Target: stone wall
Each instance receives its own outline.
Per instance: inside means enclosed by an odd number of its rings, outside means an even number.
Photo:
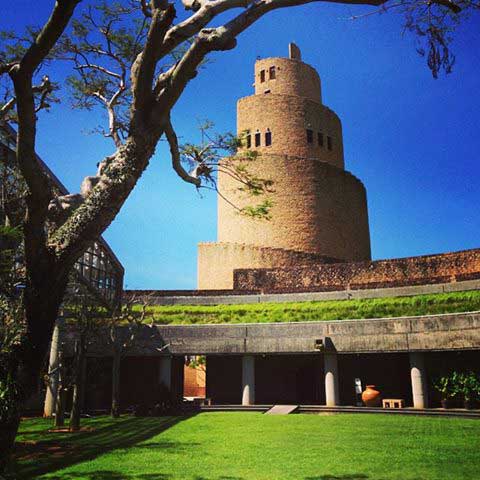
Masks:
[[[277,248],[270,248],[234,243],[213,243],[199,243],[198,254],[198,288],[207,290],[233,289],[233,272],[235,268],[265,268],[281,266],[288,268],[294,267],[300,264],[307,265],[316,265],[321,262],[335,262],[339,260],[320,255]]]
[[[276,153],[308,158],[315,158],[344,169],[343,138],[341,121],[335,113],[327,107],[304,97],[288,95],[267,94],[262,96],[254,95],[240,99],[237,104],[237,130],[239,135],[248,130],[251,136],[251,149],[263,153]],[[268,128],[271,133],[271,146],[265,146],[265,134]],[[255,145],[255,134],[258,130],[261,135],[260,147]],[[312,130],[313,140],[311,144],[307,141],[306,129]],[[323,146],[319,145],[318,136],[319,131],[323,134]],[[328,147],[327,137],[332,139],[331,151]]]
[[[239,214],[232,205],[221,198],[218,199],[218,242],[223,243],[235,243],[308,252],[349,261],[370,260],[370,243],[366,191],[361,181],[348,172],[321,161],[296,157],[264,154],[256,160],[249,167],[252,172],[265,175],[273,181],[274,193],[270,195],[273,202],[270,221],[249,218]],[[254,204],[258,199],[246,196],[238,191],[238,182],[226,175],[219,174],[219,188],[237,207]],[[209,288],[224,288],[212,283]],[[216,263],[221,263],[222,259],[212,260]]]
[[[317,102],[321,103],[321,84],[319,76],[315,69],[309,65],[298,60],[280,57],[272,57],[255,61],[255,75],[254,86],[256,95],[264,95],[266,90],[270,90],[271,94],[294,95],[309,98]],[[275,79],[270,79],[270,68],[275,66]],[[262,69],[265,73],[265,81],[261,83],[261,73]]]
[[[331,264],[323,264],[285,268],[259,269],[239,269],[234,271],[234,288],[237,292],[243,289],[250,291],[259,290],[263,292],[304,292],[328,289],[342,290],[349,289],[365,289],[452,282],[476,279],[480,278],[480,249],[462,251],[443,254],[374,261]]]

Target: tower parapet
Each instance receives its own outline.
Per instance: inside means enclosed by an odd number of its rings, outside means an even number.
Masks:
[[[363,183],[344,169],[342,125],[338,116],[321,101],[321,80],[313,68],[301,61],[300,49],[291,43],[290,58],[268,58],[255,62],[255,94],[237,101],[237,131],[245,136],[244,149],[256,150],[261,154],[248,168],[256,176],[273,180],[274,184],[273,204],[270,221],[254,219],[240,215],[232,204],[218,197],[218,243],[199,248],[198,287],[202,289],[232,288],[234,268],[249,268],[249,257],[252,267],[273,267],[280,257],[269,254],[275,249],[282,249],[281,265],[322,263],[321,257],[341,261],[370,260],[370,242],[366,194]],[[219,172],[218,186],[223,195],[240,208],[250,204],[253,200],[240,191],[238,183],[227,174]],[[215,266],[215,245],[218,245],[218,255],[221,265]],[[242,251],[241,258],[234,252]]]

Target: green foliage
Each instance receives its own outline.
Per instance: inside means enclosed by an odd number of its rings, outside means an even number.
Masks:
[[[434,380],[433,385],[435,389],[440,393],[443,399],[448,399],[453,398],[458,395],[459,378],[459,374],[455,371],[445,375],[441,376]]]
[[[272,199],[267,195],[274,192],[274,184],[271,179],[260,177],[255,174],[254,163],[260,156],[260,152],[248,149],[238,152],[239,148],[245,147],[246,136],[249,132],[242,132],[238,137],[231,133],[220,134],[213,132],[214,123],[208,120],[203,120],[200,124],[201,140],[200,144],[186,143],[181,145],[179,151],[181,160],[192,177],[200,179],[202,183],[199,188],[205,188],[215,190],[221,198],[233,207],[238,213],[246,216],[268,221],[271,217]],[[257,204],[243,206],[237,204],[239,198],[229,198],[228,194],[219,189],[216,176],[219,172],[237,182],[237,190],[243,198],[242,204],[248,202],[250,198],[261,197],[261,201]]]
[[[188,367],[194,369],[205,369],[206,367],[206,356],[204,355],[196,355],[198,356],[193,356],[188,358],[187,363]]]
[[[241,213],[246,216],[259,219],[270,220],[271,218],[271,209],[274,203],[269,199],[265,199],[262,203],[252,206],[246,206],[241,209]]]
[[[472,291],[402,297],[374,299],[304,302],[262,303],[248,304],[203,306],[197,305],[151,306],[148,310],[158,324],[204,324],[237,323],[293,322],[310,321],[319,321],[351,319],[380,318],[474,311],[480,310],[480,291]]]
[[[17,355],[18,350],[21,346],[25,336],[25,326],[22,307],[20,300],[10,299],[4,295],[0,295],[0,425],[9,423],[18,413],[18,409],[20,393],[16,377],[16,367],[18,362]]]
[[[453,371],[448,374],[438,377],[433,383],[434,388],[441,393],[443,399],[448,399],[453,398],[458,396],[463,398],[466,402],[480,397],[480,377],[472,371],[462,372]]]
[[[480,397],[480,380],[479,376],[472,371],[464,372],[458,374],[457,379],[457,392],[462,396],[464,400],[469,401]]]

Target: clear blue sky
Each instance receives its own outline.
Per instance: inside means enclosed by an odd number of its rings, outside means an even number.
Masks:
[[[413,38],[408,34],[402,35],[401,17],[391,13],[350,21],[349,15],[370,11],[367,7],[313,4],[270,14],[241,36],[235,50],[212,55],[212,61],[191,84],[174,111],[173,119],[183,140],[196,138],[197,118],[213,119],[219,131],[235,131],[236,99],[252,93],[253,64],[257,56],[287,56],[287,44],[292,40],[301,47],[304,61],[315,67],[321,76],[324,103],[337,112],[343,123],[346,168],[362,180],[367,187],[373,258],[378,259],[434,253],[480,247],[480,132],[480,32],[478,15],[463,23],[456,35],[454,48],[457,58],[453,73],[434,81],[423,59],[416,53]],[[213,194],[200,198],[192,186],[182,183],[171,171],[166,146],[162,141],[151,164],[115,221],[104,235],[126,268],[125,284],[129,288],[196,288],[196,246],[198,242],[216,240],[216,201]],[[72,112],[66,104],[41,117],[39,125],[38,152],[71,191],[77,191],[82,178],[95,172],[97,162],[112,151],[111,145],[103,139],[84,133],[97,124],[95,116],[86,112]],[[18,1],[2,3],[3,28],[12,28],[27,23],[38,23],[46,17],[54,0]]]

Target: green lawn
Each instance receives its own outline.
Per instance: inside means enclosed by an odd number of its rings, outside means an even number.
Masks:
[[[467,480],[480,478],[480,421],[469,419],[399,416],[361,414],[267,416],[256,413],[204,413],[190,417],[148,418],[125,417],[115,422],[103,417],[84,423],[96,430],[71,435],[44,433],[50,422],[38,419],[22,421],[18,440],[31,442],[16,449],[20,457],[16,479],[97,480],[358,480],[364,479],[377,480]]]
[[[421,295],[409,297],[402,297],[375,299],[307,302],[287,303],[265,303],[230,305],[196,306],[181,305],[175,306],[153,306],[148,309],[157,324],[200,324],[286,322],[313,321],[387,317],[462,312],[480,310],[480,291],[470,291],[439,294]]]

